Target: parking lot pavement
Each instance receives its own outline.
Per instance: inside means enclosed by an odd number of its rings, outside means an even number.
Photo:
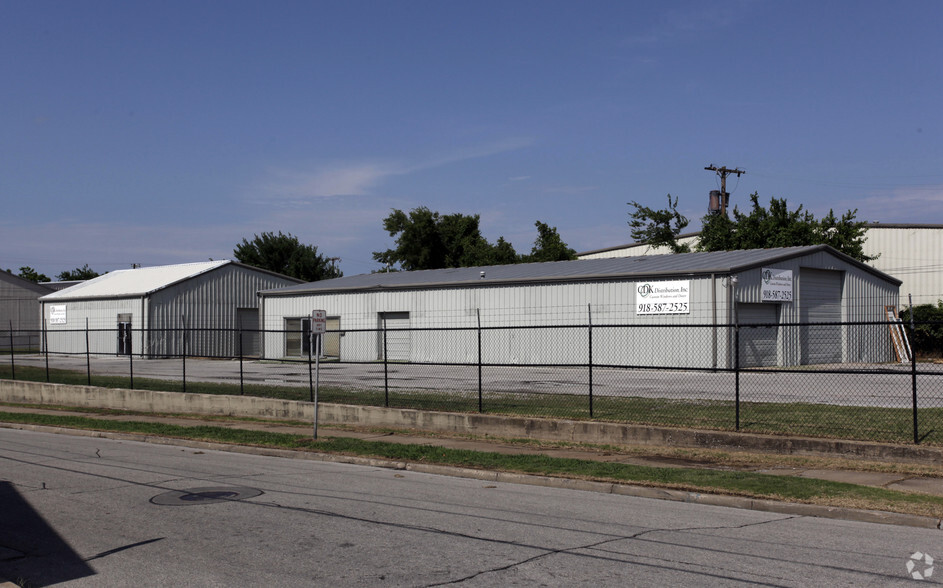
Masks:
[[[752,370],[739,372],[740,402],[798,403],[895,408],[909,408],[913,401],[913,381],[909,366],[897,364],[875,365],[846,364],[839,366],[809,366],[793,371]],[[92,375],[129,376],[180,381],[186,371],[186,380],[234,384],[284,385],[305,387],[309,385],[309,365],[305,362],[248,361],[187,358],[185,363],[180,359],[147,359],[107,356],[92,356],[89,364]],[[444,366],[438,365],[323,362],[319,369],[319,385],[360,390],[382,390],[385,385],[396,391],[478,393],[478,369],[476,365]],[[713,401],[734,401],[736,388],[733,372],[593,367],[593,395],[599,397],[631,397]],[[556,394],[587,395],[589,390],[588,366],[549,367],[483,366],[481,372],[481,388],[484,394]],[[917,377],[920,388],[919,403],[921,408],[943,407],[943,364],[921,363]],[[84,355],[50,356],[49,367],[85,372],[88,367]],[[47,361],[42,355],[16,356],[16,364],[44,367]],[[857,370],[851,373],[836,373],[836,369]]]

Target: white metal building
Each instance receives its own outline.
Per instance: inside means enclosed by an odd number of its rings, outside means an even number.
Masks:
[[[898,304],[898,280],[823,245],[819,246],[573,261],[358,275],[262,292],[263,356],[270,358],[303,356],[307,320],[313,310],[325,310],[329,319],[326,353],[346,361],[406,360],[416,362],[476,362],[478,357],[478,327],[482,328],[482,362],[504,364],[584,364],[586,327],[592,321],[594,364],[723,368],[732,366],[732,322],[771,324],[766,329],[742,329],[741,359],[745,365],[791,365],[812,363],[892,361],[888,327],[832,325],[802,327],[786,325],[793,322],[885,321],[885,306]],[[444,337],[439,328],[463,328]],[[386,337],[376,330],[386,327]],[[498,327],[527,327],[513,330]]]
[[[869,265],[902,281],[900,288],[901,305],[908,306],[908,295],[912,295],[913,304],[934,304],[943,299],[943,224],[900,224],[868,223],[862,251],[869,256],[877,256]],[[633,243],[578,254],[579,259],[602,259],[606,258],[669,254],[670,250],[663,247],[652,247],[644,243]],[[679,236],[678,243],[688,243],[693,249],[697,244],[699,233],[690,233]]]
[[[48,349],[52,352],[77,353],[86,351],[85,328],[89,329],[89,351],[93,353],[142,354],[152,357],[183,354],[183,331],[187,331],[187,351],[188,355],[233,356],[239,352],[239,331],[243,331],[242,345],[245,355],[254,355],[258,347],[258,291],[298,284],[300,280],[228,260],[117,270],[40,298],[40,312],[46,331]]]

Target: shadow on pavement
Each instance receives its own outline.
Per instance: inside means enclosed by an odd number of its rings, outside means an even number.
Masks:
[[[26,586],[46,586],[93,575],[96,573],[20,494],[10,482],[0,481],[0,581],[23,581]]]

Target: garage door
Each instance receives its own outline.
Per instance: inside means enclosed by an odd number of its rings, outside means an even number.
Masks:
[[[837,323],[841,321],[841,303],[842,273],[837,271],[802,268],[800,272],[800,323]],[[842,359],[842,345],[841,326],[836,324],[830,325],[810,325],[802,327],[801,354],[803,364],[839,363]]]
[[[408,361],[410,357],[411,334],[409,330],[410,324],[408,312],[387,312],[380,313],[379,358],[383,359],[384,346],[383,341],[384,334],[382,330],[385,323],[386,331],[386,343],[385,347],[388,361]]]
[[[740,327],[739,345],[740,367],[753,367],[776,366],[778,358],[778,328],[779,304],[741,303],[737,307]],[[747,325],[771,325],[753,327]]]

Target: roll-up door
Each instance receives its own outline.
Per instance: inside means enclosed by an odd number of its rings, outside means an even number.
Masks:
[[[779,305],[767,303],[739,303],[737,307],[739,323],[741,327],[739,331],[739,351],[741,367],[764,367],[777,365],[778,355],[778,328]],[[748,325],[766,325],[752,327]]]
[[[385,347],[386,353],[386,358],[391,361],[408,361],[410,357],[411,334],[409,330],[410,324],[408,312],[384,312],[379,315],[380,323],[379,356],[382,360]],[[386,341],[384,346],[384,325],[386,330]]]
[[[837,324],[827,325],[817,325],[813,323],[837,323],[841,321],[842,272],[837,271],[802,268],[800,272],[800,322],[805,324],[802,329],[803,336],[800,342],[802,350],[802,364],[840,363],[842,359],[842,341],[841,326]]]

